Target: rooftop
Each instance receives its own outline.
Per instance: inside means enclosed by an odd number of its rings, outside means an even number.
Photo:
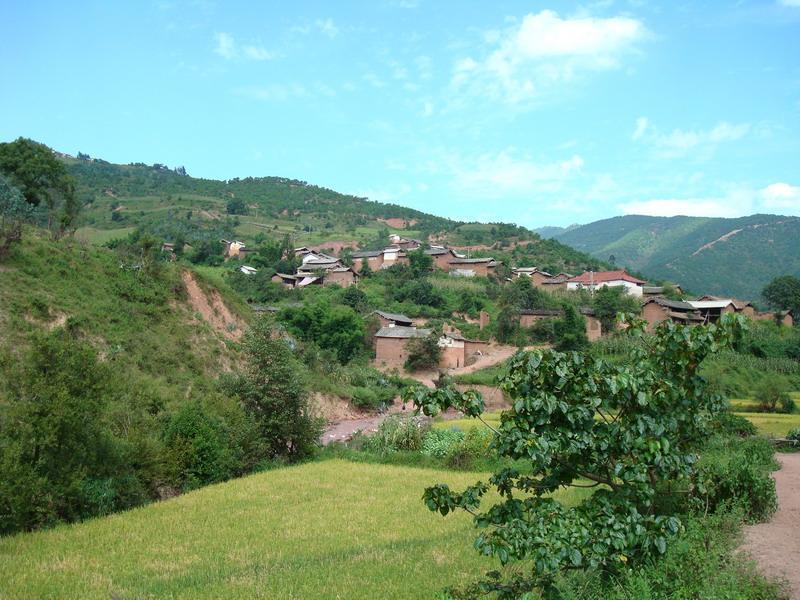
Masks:
[[[588,284],[589,285],[614,281],[625,281],[643,286],[646,282],[631,275],[624,270],[617,270],[615,271],[599,271],[595,272],[587,271],[580,275],[569,280],[572,283]]]
[[[375,333],[375,337],[396,338],[407,339],[409,338],[424,337],[431,333],[431,329],[419,329],[415,327],[397,326],[391,326],[389,327],[383,327]]]
[[[392,313],[380,310],[375,310],[374,313],[388,320],[398,322],[402,322],[413,323],[412,319],[402,314],[396,313]]]

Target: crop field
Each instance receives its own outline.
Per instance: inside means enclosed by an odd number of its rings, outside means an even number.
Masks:
[[[755,412],[740,412],[735,413],[750,420],[756,427],[761,435],[769,437],[776,437],[783,438],[791,429],[800,428],[800,414],[759,413]],[[434,422],[433,426],[437,428],[457,428],[465,431],[471,428],[484,426],[479,420],[471,418],[461,418],[463,419],[443,420]],[[495,429],[500,423],[500,412],[492,412],[483,416],[484,420]]]
[[[476,533],[469,515],[459,513],[445,517],[429,512],[420,499],[425,486],[444,481],[457,488],[474,482],[482,475],[330,460],[270,471],[206,488],[176,498],[131,511],[45,531],[0,538],[0,598],[229,598],[430,598],[445,585],[469,582],[499,564],[479,556],[470,546]]]

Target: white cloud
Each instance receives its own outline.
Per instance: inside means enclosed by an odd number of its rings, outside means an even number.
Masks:
[[[641,21],[628,17],[595,18],[590,17],[562,18],[553,11],[545,10],[537,14],[528,14],[521,21],[505,31],[485,37],[486,42],[497,47],[481,60],[467,57],[456,62],[453,74],[453,82],[457,87],[469,82],[477,87],[473,91],[512,103],[518,103],[533,98],[557,84],[570,81],[583,72],[619,68],[621,57],[632,50],[649,33]]]
[[[216,45],[214,52],[228,60],[240,58],[259,61],[269,60],[275,58],[275,54],[260,46],[252,45],[239,46],[232,35],[224,32],[215,33]]]
[[[215,34],[217,44],[214,51],[225,59],[233,59],[236,55],[235,44],[232,35],[222,32]]]
[[[327,36],[332,39],[338,35],[340,30],[339,29],[331,18],[323,19],[318,19],[315,23],[317,29],[323,34]]]
[[[703,159],[710,158],[717,146],[724,143],[740,140],[751,132],[751,125],[747,123],[733,124],[723,121],[719,123],[711,129],[705,130],[691,130],[675,129],[666,133],[662,132],[644,117],[640,117],[636,123],[636,128],[632,136],[632,140],[644,142],[652,146],[659,158],[677,158],[690,155],[696,158]]]
[[[800,0],[779,0],[779,4],[783,5],[783,6],[800,8]]]
[[[445,166],[452,176],[452,186],[462,193],[487,197],[498,197],[508,194],[530,194],[540,192],[555,192],[561,189],[568,178],[582,169],[585,161],[577,154],[568,159],[561,161],[542,163],[535,161],[528,157],[518,157],[514,148],[509,148],[497,153],[490,153],[466,158],[455,154],[445,158]]]
[[[795,213],[800,213],[800,186],[795,186],[782,182],[778,182],[767,186],[761,190],[761,196],[764,208],[770,209],[789,210]],[[800,5],[800,0],[798,0],[798,5]]]
[[[636,128],[632,136],[632,140],[638,140],[643,136],[649,125],[649,120],[645,117],[638,117],[636,124]]]
[[[431,117],[434,113],[434,104],[430,101],[426,101],[423,103],[423,107],[422,116],[427,117]]]

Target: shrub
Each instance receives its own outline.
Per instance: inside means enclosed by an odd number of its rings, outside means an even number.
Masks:
[[[172,476],[174,481],[186,489],[194,489],[200,486],[225,480],[233,474],[233,458],[227,446],[221,422],[198,402],[192,402],[182,406],[171,418],[165,430],[165,442],[168,471]]]
[[[379,408],[381,401],[375,391],[367,387],[356,387],[352,393],[351,400],[353,405],[360,408]]]
[[[429,336],[414,338],[408,342],[408,356],[404,366],[409,371],[415,371],[435,368],[439,363],[441,359],[441,349],[438,344],[438,335],[433,331]]]
[[[465,437],[463,432],[457,429],[449,428],[451,429],[430,429],[423,440],[421,452],[426,455],[438,458],[443,458],[449,455],[457,445],[461,443]]]
[[[788,434],[787,435],[787,439],[798,442],[800,442],[800,428],[795,428],[791,430],[790,430]]]
[[[712,426],[716,433],[727,436],[749,437],[757,434],[757,428],[752,422],[745,418],[729,411],[723,411],[718,414],[713,423]]]
[[[789,413],[793,411],[794,407],[794,402],[788,394],[784,383],[776,378],[770,378],[763,381],[756,390],[755,397],[760,409],[765,412],[780,412]]]
[[[455,469],[468,469],[472,468],[476,461],[487,455],[492,438],[492,433],[481,427],[473,427],[467,431],[462,442],[455,447],[448,457],[447,462],[448,466]]]
[[[422,446],[422,441],[429,428],[418,419],[396,415],[383,420],[376,433],[368,438],[366,445],[367,449],[375,452],[382,453],[401,451],[419,451]]]
[[[770,471],[776,468],[773,456],[773,448],[769,441],[758,437],[745,439],[721,438],[714,439],[699,461],[696,477],[697,484],[693,491],[693,501],[696,507],[705,512],[712,512],[736,505],[742,509],[745,518],[750,522],[756,522],[768,519],[777,510],[777,498],[774,481],[770,476]]]

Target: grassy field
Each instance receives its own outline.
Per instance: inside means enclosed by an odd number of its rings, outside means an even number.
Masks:
[[[481,475],[331,460],[271,471],[207,488],[170,500],[132,511],[55,529],[0,539],[0,598],[311,598],[430,598],[446,584],[464,583],[497,566],[496,562],[481,557],[470,547],[475,534],[470,517],[463,513],[442,517],[427,510],[420,499],[424,487],[442,481],[458,487],[474,482]]]
[[[756,426],[760,434],[769,437],[776,437],[783,438],[792,428],[800,428],[800,414],[787,414],[744,412],[736,411],[739,415],[748,419]],[[482,423],[476,419],[464,418],[463,419],[445,420],[437,421],[432,425],[437,428],[457,428],[464,430],[477,426],[483,427]],[[484,414],[484,420],[493,427],[499,426],[499,412]]]
[[[135,227],[127,227],[115,229],[98,229],[91,227],[81,227],[75,231],[76,238],[97,245],[101,245],[111,240],[116,239],[123,238],[135,230]]]

